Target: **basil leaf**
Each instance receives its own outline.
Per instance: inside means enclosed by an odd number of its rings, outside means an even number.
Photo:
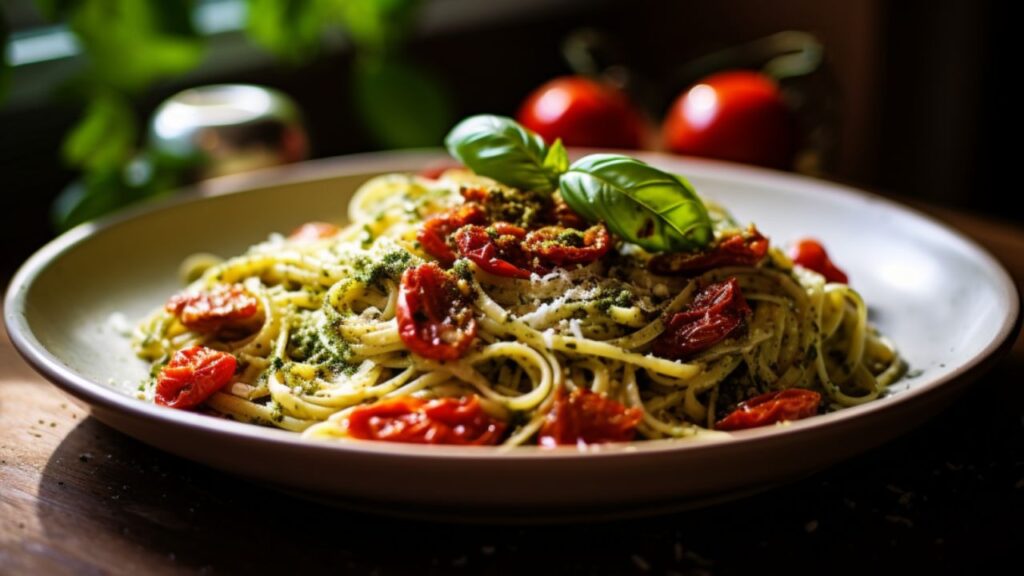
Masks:
[[[526,191],[550,191],[558,188],[558,152],[551,148],[555,155],[548,164],[549,150],[540,136],[520,125],[510,118],[492,115],[478,115],[467,118],[454,127],[446,138],[445,142],[450,154],[476,173],[493,179],[506,185]]]
[[[569,160],[567,152],[560,138],[558,138],[550,148],[547,153],[544,160],[544,167],[558,175],[564,173],[568,168],[569,164]]]
[[[652,252],[670,252],[699,249],[707,245],[713,237],[711,221],[706,208],[687,181],[629,157],[613,154],[593,154],[574,162],[560,180],[561,195],[571,208],[591,221],[603,221],[609,229],[624,239]]]

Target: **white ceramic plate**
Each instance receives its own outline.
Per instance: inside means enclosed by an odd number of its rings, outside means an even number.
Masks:
[[[703,442],[663,440],[580,450],[521,448],[504,454],[490,448],[465,448],[376,443],[305,442],[291,433],[153,406],[128,396],[146,374],[146,365],[134,357],[125,338],[111,328],[110,315],[122,312],[132,323],[180,288],[176,268],[184,257],[199,250],[232,256],[275,231],[288,231],[304,221],[342,219],[352,191],[370,176],[391,171],[414,171],[443,157],[431,151],[338,158],[221,180],[175,200],[80,227],[53,241],[28,260],[13,280],[6,298],[5,317],[14,345],[36,369],[60,387],[90,405],[96,418],[155,447],[240,475],[282,486],[309,496],[380,511],[513,520],[639,514],[731,497],[803,475],[893,438],[936,413],[1011,342],[1017,327],[1018,295],[1005,270],[979,246],[926,217],[879,197],[825,182],[764,170],[653,154],[643,155],[648,162],[688,176],[701,193],[725,203],[741,221],[752,221],[778,245],[806,235],[821,238],[870,305],[873,321],[898,345],[915,375],[893,385],[890,395],[865,405],[780,426],[744,431],[725,441]]]

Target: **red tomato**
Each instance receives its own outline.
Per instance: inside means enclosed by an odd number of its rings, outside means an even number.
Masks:
[[[610,147],[615,148],[641,148],[643,141],[643,122],[640,115],[621,92],[610,86],[588,78],[579,76],[568,76],[554,79],[543,85],[529,95],[518,111],[517,120],[524,126],[538,133],[549,143],[560,137],[566,146]]]
[[[664,333],[653,343],[652,352],[659,356],[672,359],[680,359],[708,349],[737,330],[752,312],[745,300],[735,277],[727,280],[709,285],[697,295],[688,310],[677,313],[668,321]]]
[[[635,435],[636,427],[642,419],[642,411],[638,408],[627,408],[620,403],[605,396],[582,388],[578,388],[571,394],[567,395],[561,390],[556,398],[553,408],[547,416],[539,434],[539,444],[546,447],[565,445],[592,444],[610,442],[624,442],[632,440]]]
[[[532,275],[528,256],[521,246],[526,233],[524,229],[507,223],[499,222],[488,228],[474,225],[463,226],[455,233],[455,240],[461,254],[475,263],[486,271],[499,276],[527,279]]]
[[[444,212],[433,215],[427,218],[417,234],[417,239],[420,243],[424,251],[438,259],[445,266],[451,266],[457,258],[449,242],[450,235],[463,226],[470,224],[481,224],[486,222],[486,214],[484,210],[479,204],[471,202],[451,208]]]
[[[830,259],[825,249],[818,241],[811,239],[802,239],[795,244],[791,252],[791,257],[795,264],[819,273],[829,282],[848,283],[848,277],[846,273],[836,266]]]
[[[320,222],[308,222],[295,229],[289,236],[290,240],[301,242],[310,242],[331,237],[337,234],[341,230],[335,225],[330,223]]]
[[[528,252],[535,255],[544,261],[560,266],[590,263],[604,256],[610,248],[611,242],[610,235],[603,224],[597,224],[582,232],[560,226],[548,226],[529,232],[522,246]]]
[[[678,98],[670,108],[663,125],[663,136],[667,147],[673,152],[722,159],[784,169],[791,165],[794,148],[794,117],[784,101],[775,82],[762,74],[750,71],[728,71],[715,74],[701,80]]]
[[[423,357],[438,360],[456,360],[466,352],[475,338],[477,327],[468,296],[461,291],[454,276],[444,271],[434,262],[407,269],[403,274],[398,298],[397,319],[400,338],[411,351]]]
[[[718,244],[708,251],[693,253],[679,253],[659,255],[651,259],[648,267],[654,272],[660,274],[687,274],[696,275],[717,267],[728,266],[754,266],[764,258],[769,248],[769,240],[751,226],[745,234],[736,234],[722,239]]]
[[[155,401],[159,405],[182,409],[192,408],[202,403],[211,395],[225,386],[233,376],[237,365],[235,356],[199,345],[177,351],[166,366],[161,371],[157,380]]]
[[[238,326],[253,318],[258,310],[258,300],[240,284],[231,285],[218,285],[208,292],[187,292],[173,296],[164,307],[166,311],[177,316],[184,326],[192,330],[203,332],[214,332],[224,328]]]
[[[351,436],[359,439],[428,444],[491,445],[498,443],[505,428],[504,422],[491,417],[484,412],[476,395],[458,399],[446,398],[429,401],[408,396],[383,401],[354,409],[347,418],[347,430]]]
[[[796,420],[812,416],[817,414],[821,399],[821,394],[813,391],[802,389],[788,389],[786,390],[766,393],[741,403],[738,408],[716,423],[715,428],[721,430],[737,430],[762,426],[788,420]]]
[[[490,195],[488,190],[484,188],[470,187],[460,187],[460,194],[466,202],[476,202],[482,205],[486,205]]]
[[[431,163],[420,170],[417,175],[427,179],[436,180],[440,178],[447,170],[453,169],[462,168],[461,164],[453,160],[439,160]]]

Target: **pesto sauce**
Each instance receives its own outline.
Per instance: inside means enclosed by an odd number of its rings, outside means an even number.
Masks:
[[[524,228],[530,228],[538,224],[549,207],[551,200],[546,195],[536,191],[531,192],[514,189],[493,188],[488,190],[484,205],[490,220],[508,222]]]
[[[378,258],[372,258],[365,256],[358,258],[354,265],[355,271],[354,279],[365,285],[383,289],[382,281],[386,279],[397,281],[406,270],[420,260],[405,250],[398,249],[386,253]]]
[[[307,314],[300,317],[292,326],[287,347],[289,357],[305,363],[316,365],[321,374],[328,376],[332,373],[350,373],[355,370],[355,366],[351,364],[351,351],[350,344],[344,340],[334,331],[318,329],[315,317]],[[284,368],[284,363],[272,362],[274,368],[280,369]]]
[[[596,308],[606,315],[612,306],[627,308],[632,306],[634,302],[634,296],[628,290],[613,291],[603,290],[599,292],[595,301]]]

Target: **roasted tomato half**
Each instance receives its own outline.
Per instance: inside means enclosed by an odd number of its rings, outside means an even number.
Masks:
[[[648,267],[655,273],[665,275],[683,274],[688,275],[696,275],[718,267],[729,266],[754,266],[766,256],[769,246],[769,240],[758,232],[752,225],[745,233],[732,235],[722,239],[713,247],[707,251],[692,253],[679,253],[659,255],[651,259]]]
[[[654,343],[652,349],[653,353],[659,356],[672,359],[681,359],[705,350],[713,346],[733,333],[742,326],[745,320],[752,312],[743,295],[735,277],[727,280],[709,285],[697,294],[688,310],[674,314],[667,323],[665,331]]]
[[[460,228],[469,224],[483,224],[487,220],[485,211],[480,204],[472,202],[457,206],[427,218],[416,235],[424,251],[438,259],[445,266],[451,266],[457,257],[450,242],[452,234]]]
[[[174,408],[187,409],[197,406],[228,383],[234,374],[237,364],[235,357],[228,353],[214,350],[203,346],[194,346],[177,351],[172,357],[170,361],[161,371],[158,377],[155,392],[155,400],[157,404]]]
[[[794,263],[819,273],[829,282],[848,283],[848,275],[833,263],[823,245],[814,239],[802,239],[795,244],[791,252],[791,257]]]
[[[505,423],[488,415],[482,408],[476,395],[461,398],[448,398],[427,400],[406,396],[355,408],[347,418],[347,430],[351,436],[359,439],[428,444],[471,445],[492,445],[498,443],[505,429]]]
[[[526,232],[523,228],[503,222],[498,222],[488,227],[470,225],[460,228],[454,235],[460,254],[472,261],[485,271],[500,276],[522,279],[527,279],[535,269],[531,262],[531,258],[522,245]]]
[[[558,226],[548,226],[530,232],[522,245],[526,251],[538,257],[541,261],[560,266],[576,264],[587,264],[603,257],[609,250],[611,243],[610,235],[603,224],[597,224],[584,231]]]
[[[472,344],[477,331],[477,324],[473,314],[467,285],[463,291],[454,275],[441,269],[436,263],[427,263],[406,270],[403,274],[398,298],[397,319],[400,338],[409,349],[420,356],[437,360],[453,360],[462,356]]]
[[[255,317],[259,307],[257,298],[238,283],[230,285],[218,285],[208,292],[187,292],[173,296],[164,307],[166,311],[177,316],[183,325],[192,330],[200,332],[216,332],[225,328],[235,328],[247,325]]]
[[[338,234],[340,230],[336,225],[324,222],[307,222],[294,230],[289,236],[289,240],[300,242],[311,242],[332,237]]]
[[[560,391],[539,433],[539,443],[544,446],[588,444],[631,441],[635,436],[636,428],[642,418],[642,411],[637,408],[627,408],[620,403],[605,396],[579,387],[571,394]]]
[[[817,414],[821,401],[821,395],[816,392],[804,389],[789,389],[762,394],[739,404],[738,408],[716,423],[716,429],[725,430],[738,430],[768,425],[783,421],[806,418]]]

